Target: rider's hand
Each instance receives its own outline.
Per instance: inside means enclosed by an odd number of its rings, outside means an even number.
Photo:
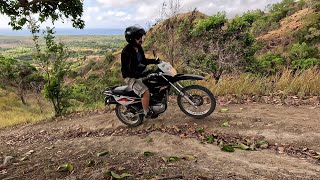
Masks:
[[[155,60],[155,64],[157,64],[161,63],[161,61],[159,57],[158,56]]]
[[[145,65],[140,63],[137,67],[137,71],[141,72],[145,70],[146,68],[146,66]]]
[[[147,74],[147,78],[151,78],[159,75],[156,73],[152,73],[148,75]]]

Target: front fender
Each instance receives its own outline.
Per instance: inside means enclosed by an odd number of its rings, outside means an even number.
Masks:
[[[177,75],[173,77],[173,81],[175,82],[183,80],[202,80],[205,78],[202,76],[190,74],[177,74]]]
[[[116,104],[117,104],[117,102],[114,98],[113,96],[106,96],[105,99],[105,105]]]

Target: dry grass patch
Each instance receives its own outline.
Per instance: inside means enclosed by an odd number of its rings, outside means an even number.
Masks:
[[[27,101],[28,105],[23,105],[18,97],[13,93],[5,91],[0,89],[0,128],[17,124],[29,122],[34,122],[42,120],[49,118],[53,116],[53,110],[48,102],[41,100],[41,101],[40,107],[37,102],[36,98],[32,95],[31,94],[28,98],[27,96]],[[42,109],[42,113],[40,109],[40,108],[41,105]]]
[[[274,76],[267,77],[244,73],[239,75],[224,75],[220,80],[218,84],[215,84],[212,78],[205,82],[200,82],[203,83],[213,91],[215,95],[221,95],[236,94],[241,95],[245,94],[250,95],[268,95],[276,93],[280,93],[286,95],[311,96],[320,96],[320,73],[319,69],[314,68],[303,71],[295,73],[291,70],[286,69]]]

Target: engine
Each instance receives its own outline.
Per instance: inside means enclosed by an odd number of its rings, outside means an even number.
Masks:
[[[162,103],[159,103],[152,105],[151,108],[153,111],[154,112],[158,114],[163,113],[166,109],[166,105]]]

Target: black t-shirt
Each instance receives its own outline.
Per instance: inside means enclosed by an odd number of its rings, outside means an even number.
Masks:
[[[138,50],[137,55],[138,64],[141,64],[143,59],[143,56]]]
[[[146,65],[155,63],[155,60],[153,59],[146,59],[142,47],[138,47],[138,54],[133,46],[134,45],[129,44],[127,45],[126,45],[122,51],[121,56],[121,70],[123,78],[129,77],[130,78],[138,78],[142,77],[142,73],[145,68]],[[143,69],[141,68],[140,68],[139,64],[145,65]]]

